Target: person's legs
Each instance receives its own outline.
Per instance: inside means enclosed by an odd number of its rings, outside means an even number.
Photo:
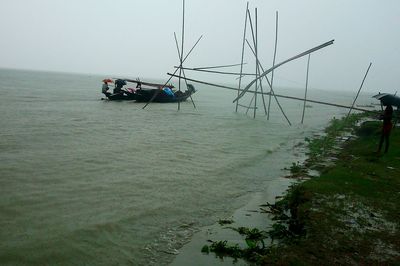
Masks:
[[[382,132],[378,148],[377,152],[379,153],[381,150],[384,140],[384,136],[383,132]]]
[[[389,134],[385,134],[385,143],[386,141],[385,146],[385,153],[389,152],[388,151],[389,145]]]

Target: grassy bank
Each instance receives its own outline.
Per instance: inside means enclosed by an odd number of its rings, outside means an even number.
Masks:
[[[213,252],[220,256],[230,256],[247,260],[259,264],[297,265],[364,264],[370,265],[395,264],[400,261],[400,139],[400,129],[393,129],[391,137],[391,146],[387,154],[376,154],[380,133],[381,122],[377,121],[364,122],[361,126],[356,125],[361,116],[356,114],[349,119],[333,120],[323,136],[307,141],[309,148],[309,159],[303,164],[293,164],[290,169],[293,178],[307,178],[310,170],[318,170],[320,175],[298,183],[290,188],[284,198],[275,203],[261,206],[260,210],[271,214],[275,222],[270,231],[263,231],[253,228],[232,228],[243,235],[244,242],[242,246],[232,245],[225,241],[213,240],[211,245],[203,247],[203,252]],[[342,134],[350,131],[354,134],[351,138]]]

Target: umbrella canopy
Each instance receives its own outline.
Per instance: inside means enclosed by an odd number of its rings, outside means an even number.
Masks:
[[[123,85],[127,85],[126,81],[121,79],[117,79],[115,82],[115,84],[119,84],[123,86]]]
[[[380,93],[374,96],[373,97],[379,100],[380,100],[383,105],[390,105],[395,106],[399,108],[400,106],[400,97],[396,96],[392,94],[384,93]]]
[[[103,79],[103,82],[109,83],[113,83],[113,80],[109,79]]]

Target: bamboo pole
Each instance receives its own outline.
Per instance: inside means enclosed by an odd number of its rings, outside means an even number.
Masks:
[[[253,109],[254,107],[242,105],[241,104],[237,104],[241,107],[248,108],[249,109]]]
[[[348,106],[344,105],[331,103],[327,102],[308,99],[301,98],[297,97],[284,95],[274,94],[277,97],[295,100],[304,101],[317,104],[332,106],[336,107],[349,109],[352,108],[352,110],[356,110],[360,111],[376,113],[376,111],[373,111],[361,108]],[[203,81],[193,79],[189,78],[185,78],[189,81],[195,82],[201,84],[217,87],[232,90],[237,90],[237,88],[224,85],[221,85]],[[173,77],[180,77],[174,74],[168,73],[167,73],[167,75],[169,75]],[[270,95],[269,94],[271,93],[267,92],[263,92],[265,93],[258,92],[258,94]],[[250,93],[254,93],[254,91],[249,90],[248,92]]]
[[[253,27],[253,24],[250,12],[251,11],[247,10],[248,17],[249,19],[249,23],[251,30],[251,34],[253,42],[254,48],[253,53],[256,60],[256,78],[258,77],[257,72],[257,59],[256,46],[256,42],[255,31]],[[252,105],[253,101],[256,97],[255,97],[257,93],[257,85],[258,83],[255,84],[255,89],[253,97],[251,99],[249,106],[250,107]],[[254,117],[252,118],[255,118],[255,115],[256,105],[255,103],[254,110]],[[249,109],[248,107],[246,114],[248,113]]]
[[[265,115],[267,115],[267,110],[265,101],[264,94],[261,94],[263,103],[264,111]],[[262,80],[260,80],[259,83],[261,92],[265,92],[264,91],[262,83]],[[258,73],[260,73],[260,69],[258,69]],[[259,65],[258,66],[259,68]]]
[[[256,22],[255,26],[256,30],[256,36],[255,40],[256,40],[255,46],[256,56],[256,75],[258,76],[260,73],[260,62],[258,56],[258,23],[257,12],[257,8],[256,11]],[[264,94],[261,94],[262,98],[265,115],[267,115],[267,111],[265,101]],[[259,84],[261,92],[263,92],[262,82],[261,78]]]
[[[242,90],[240,94],[233,102],[235,102],[243,96],[255,82],[262,78],[268,74],[273,70],[289,62],[302,57],[309,54],[321,49],[332,44],[333,44],[334,40],[332,40],[317,46],[299,54],[288,59],[282,62],[267,70],[258,77],[251,82]]]
[[[251,73],[243,73],[233,72],[217,71],[201,69],[193,68],[189,68],[183,67],[182,69],[191,71],[195,71],[208,73],[217,74],[229,75],[244,76],[255,76],[255,74]],[[174,68],[179,68],[179,66],[174,66]]]
[[[274,51],[273,62],[273,67],[275,66],[276,58],[277,49],[278,31],[278,11],[276,11],[276,22],[275,39]],[[267,121],[268,119],[269,121],[270,113],[271,97],[271,93],[269,96],[268,109]],[[271,77],[271,88],[270,93],[274,92],[273,91],[272,89],[274,78],[274,70],[272,70]]]
[[[181,49],[181,54],[180,59],[181,57],[181,64],[182,62],[182,60],[184,52],[184,42],[185,26],[185,0],[183,0],[183,6],[182,13],[183,11],[182,22],[182,28]],[[182,64],[180,65],[182,66]]]
[[[247,17],[249,2],[247,2],[246,8],[245,21],[243,37],[242,48],[241,60],[240,69],[239,83],[237,92],[237,96],[239,96],[241,88],[242,77],[243,67],[244,54],[245,40],[246,33],[247,27],[247,21],[248,15]],[[238,108],[238,102],[236,103],[235,112],[237,112]]]
[[[181,55],[179,47],[178,42],[175,31],[174,34],[175,42],[178,54],[178,56],[180,60],[181,62],[182,60]],[[185,73],[182,67],[182,72],[186,86],[188,89],[188,86]],[[196,106],[191,95],[189,96],[195,109],[196,109]],[[178,101],[179,103],[179,100]]]
[[[181,51],[180,62],[181,60],[180,67],[180,77],[181,75],[183,62],[182,61],[184,50],[184,42],[185,24],[185,0],[183,0],[182,15],[182,30],[181,47]],[[181,92],[181,80],[179,77],[179,92]],[[180,110],[180,101],[178,101],[178,110]]]
[[[258,42],[258,38],[257,33],[258,35],[257,28],[257,19],[258,21],[257,12],[257,8],[255,8],[255,47],[256,57],[255,55],[256,63],[255,65],[256,69],[256,79],[258,76],[258,46],[257,48]],[[254,108],[253,117],[254,119],[256,115],[257,101],[257,96],[258,86],[258,82],[256,82],[255,85],[254,102]]]
[[[248,108],[247,106],[246,115],[247,115],[250,109],[256,109],[256,107],[252,107],[252,106],[254,99],[254,93],[251,99]]]
[[[258,59],[257,48],[257,11],[255,11],[256,17],[256,23],[255,21],[256,30],[254,30],[250,12],[248,9],[249,25],[250,23],[251,33],[254,47],[254,51],[248,41],[246,39],[248,46],[249,44],[250,48],[254,55],[256,60],[256,78],[258,75],[258,70],[259,70],[258,66],[260,63]],[[256,107],[257,99],[257,93],[255,93],[251,100],[250,106],[252,103],[254,99],[254,101],[255,107]],[[262,97],[264,106],[265,113],[266,112],[266,108],[265,103],[264,96],[262,93]],[[258,83],[256,83],[255,86],[255,91],[258,91]],[[254,113],[253,117],[255,118],[255,113],[257,108],[256,108],[254,108]],[[261,81],[260,84],[260,85],[262,89]],[[247,114],[249,108],[246,113]]]
[[[262,99],[264,110],[265,115],[267,115],[267,110],[265,101],[264,94],[262,94],[261,93]],[[260,91],[263,93],[264,91],[262,83],[262,80],[259,81]],[[257,74],[258,72],[258,75],[261,71],[260,70],[260,64],[257,64],[258,70]]]
[[[266,95],[273,95],[275,100],[276,101],[281,112],[283,114],[289,125],[291,125],[291,123],[287,116],[286,115],[279,101],[275,95],[274,90],[273,91],[272,86],[267,76],[264,76],[268,84],[271,89],[271,93]],[[255,52],[252,48],[249,42],[246,40],[249,47],[255,56]],[[258,62],[260,67],[263,72],[264,70],[260,62]]]
[[[247,63],[240,63],[238,64],[233,64],[227,65],[215,66],[201,67],[191,68],[194,70],[200,70],[209,69],[220,68],[224,68],[236,66],[240,66],[245,64]]]
[[[305,92],[304,99],[303,110],[302,115],[301,124],[303,124],[305,112],[306,103],[307,95],[308,86],[309,70],[309,66],[311,53],[310,55],[309,53],[308,58],[307,64],[306,81]]]
[[[202,34],[192,47],[188,53],[183,60],[182,63],[185,62],[185,61],[197,45],[203,36]],[[144,109],[156,98],[160,91],[161,90],[157,90],[153,95],[151,99],[141,108]],[[164,84],[165,87],[172,78],[172,76],[170,76],[170,77]],[[178,70],[178,68],[174,71],[173,75],[175,75]]]
[[[358,97],[363,85],[365,80],[367,76],[369,71],[372,64],[373,63],[370,63],[366,72],[363,79],[359,89],[356,96],[348,113],[346,117],[346,119],[349,117],[352,110]]]
[[[199,38],[189,51],[188,53],[183,60],[183,64],[185,62],[187,58],[191,53],[197,45],[202,38],[203,36],[202,34]]]

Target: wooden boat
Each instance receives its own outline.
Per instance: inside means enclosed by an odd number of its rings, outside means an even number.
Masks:
[[[109,100],[115,100],[119,101],[124,100],[134,100],[138,102],[147,102],[151,101],[161,103],[169,103],[186,101],[196,90],[192,84],[187,84],[187,90],[183,92],[175,89],[173,85],[169,84],[169,85],[153,83],[138,81],[140,80],[123,79],[125,85],[129,85],[129,83],[135,84],[135,88],[131,88],[123,89],[123,86],[120,87],[120,92],[114,93],[105,93],[105,94]],[[110,78],[105,80],[109,82],[113,82]],[[113,83],[118,84],[118,80],[122,79],[118,79]]]

